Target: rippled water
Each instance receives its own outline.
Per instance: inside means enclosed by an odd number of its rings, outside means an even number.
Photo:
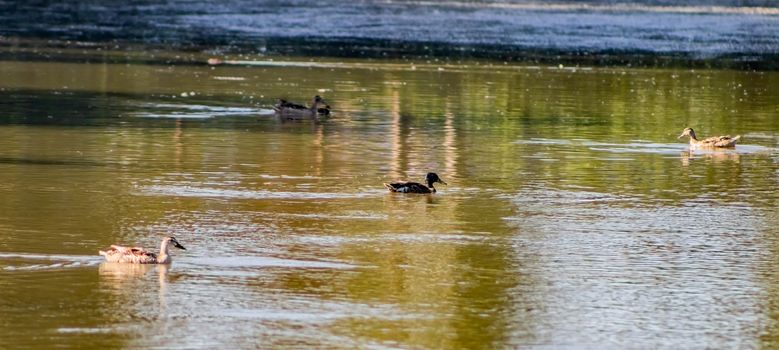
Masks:
[[[777,346],[777,185],[779,178],[779,74],[772,72],[582,68],[379,61],[315,62],[291,58],[283,62],[232,62],[218,67],[5,61],[0,67],[0,332],[0,348],[65,347],[264,348],[566,348],[752,348]],[[188,250],[175,252],[172,266],[131,266],[102,263],[96,252],[115,242],[155,248],[163,235],[174,235]],[[332,116],[318,121],[277,119],[270,108],[277,96],[304,102],[321,94],[334,109]],[[688,125],[702,135],[743,134],[742,144],[732,151],[690,151],[677,136]],[[381,183],[399,179],[421,180],[427,171],[436,171],[447,183],[434,195],[391,195]]]
[[[0,13],[5,25],[0,27],[0,45],[20,56],[46,60],[48,55],[38,53],[33,47],[43,44],[58,49],[72,49],[82,54],[97,48],[132,48],[139,44],[213,51],[265,54],[322,55],[341,57],[439,57],[446,58],[479,57],[501,60],[555,63],[562,61],[593,65],[614,64],[640,66],[689,65],[715,65],[719,67],[744,67],[776,70],[779,51],[779,7],[776,0],[460,0],[376,0],[344,1],[310,0],[278,1],[223,0],[218,3],[183,0],[128,0],[107,5],[99,3],[0,0]],[[93,53],[98,61],[109,58],[99,51]],[[134,53],[136,59],[147,60],[154,56]],[[187,55],[177,55],[174,60],[186,59]],[[0,52],[0,57],[7,57],[8,52]]]

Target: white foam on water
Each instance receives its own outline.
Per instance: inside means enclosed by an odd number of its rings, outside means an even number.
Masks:
[[[219,198],[242,199],[330,199],[353,198],[363,198],[369,195],[365,193],[343,193],[309,192],[274,191],[262,190],[238,190],[214,188],[203,187],[183,186],[153,185],[140,188],[141,194],[148,195],[158,195],[188,197]]]
[[[385,214],[380,215],[368,213],[343,214],[339,215],[314,213],[312,214],[284,213],[256,212],[255,214],[272,216],[277,217],[291,217],[296,218],[319,219],[329,220],[333,219],[344,220],[386,220],[389,216]]]
[[[687,143],[661,143],[646,141],[637,141],[626,143],[616,143],[600,142],[583,139],[570,140],[566,139],[533,138],[514,141],[513,144],[524,145],[534,145],[568,147],[585,147],[590,150],[595,151],[624,154],[627,153],[644,153],[666,155],[678,155],[683,152],[688,152],[692,155],[727,154],[763,154],[774,153],[778,149],[759,145],[739,144],[735,148],[719,149],[695,149],[691,151]],[[612,160],[625,160],[627,159],[616,158]]]
[[[211,78],[215,80],[232,81],[245,81],[246,79],[245,77],[241,77],[225,76],[215,76]]]
[[[113,329],[107,328],[83,327],[62,327],[55,330],[59,333],[66,334],[98,334],[111,333],[115,331]]]
[[[104,259],[98,256],[70,255],[46,254],[10,253],[4,253],[0,252],[0,259],[12,259],[16,260],[14,265],[4,266],[1,270],[12,271],[47,270],[52,269],[70,268],[88,266],[96,266]],[[54,262],[48,263],[40,263],[41,260]]]
[[[139,106],[145,110],[129,114],[134,117],[147,118],[161,118],[184,119],[208,119],[217,117],[238,116],[254,116],[260,114],[268,114],[274,112],[268,109],[241,107],[211,106],[207,105],[187,104],[155,103],[144,103]]]

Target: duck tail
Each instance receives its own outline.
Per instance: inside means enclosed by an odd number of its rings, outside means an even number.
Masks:
[[[107,256],[108,255],[106,251],[104,251],[100,250],[99,253],[99,255],[103,256]]]
[[[733,137],[733,141],[738,141],[741,137],[741,135],[735,135],[737,136]]]
[[[397,192],[397,189],[395,187],[388,183],[384,183],[384,186],[392,192]]]

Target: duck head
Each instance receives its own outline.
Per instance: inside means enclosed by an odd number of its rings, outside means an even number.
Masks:
[[[323,99],[318,95],[316,95],[313,100],[312,103],[312,108],[318,108],[319,105],[321,105],[325,108],[330,110],[330,106],[326,103],[324,99]]]
[[[684,129],[682,133],[678,138],[681,138],[685,136],[689,136],[693,139],[696,139],[695,133],[693,129],[688,127]]]
[[[168,242],[174,246],[175,247],[184,250],[186,250],[186,248],[181,245],[174,237],[167,237],[163,240],[167,242]]]
[[[441,180],[437,174],[431,172],[426,175],[426,182],[428,186],[428,187],[433,188],[433,184],[436,183],[440,183],[446,185],[448,184],[442,180]]]

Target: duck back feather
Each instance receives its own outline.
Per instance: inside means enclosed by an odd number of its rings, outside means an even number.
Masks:
[[[392,192],[407,193],[431,193],[436,192],[434,188],[432,189],[422,184],[414,182],[406,182],[404,183],[384,183],[384,186]]]
[[[133,247],[125,247],[113,245],[105,251],[99,251],[100,255],[104,256],[107,262],[142,264],[154,264],[158,263],[157,254],[145,250],[141,248]]]

